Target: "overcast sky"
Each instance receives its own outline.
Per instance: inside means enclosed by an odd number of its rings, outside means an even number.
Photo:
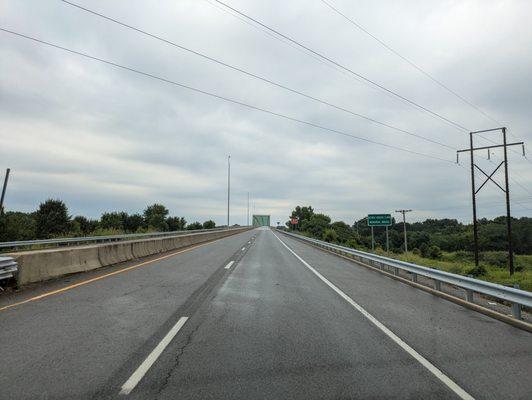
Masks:
[[[272,223],[285,220],[295,205],[312,205],[316,210],[351,223],[369,213],[393,212],[396,208],[413,208],[410,218],[448,217],[471,221],[471,196],[469,158],[464,154],[461,166],[454,164],[457,149],[469,147],[469,134],[277,39],[228,12],[212,0],[146,1],[101,1],[75,0],[81,5],[217,59],[341,107],[449,146],[444,146],[390,129],[272,86],[130,30],[56,0],[3,0],[0,4],[0,26],[170,80],[339,131],[446,160],[442,161],[355,139],[266,114],[0,32],[0,168],[13,168],[5,204],[8,210],[32,211],[46,198],[64,199],[71,214],[95,217],[106,211],[141,212],[148,203],[163,202],[173,215],[184,216],[188,221],[214,219],[219,225],[226,221],[227,155],[232,155],[231,223],[246,223],[247,191],[251,197],[251,213],[272,214]],[[510,141],[532,142],[532,1],[371,1],[326,0],[378,38],[508,128]],[[334,12],[319,0],[226,0],[229,4],[360,74],[472,131],[499,125],[442,88]],[[532,163],[521,156],[517,145],[509,155],[514,216],[532,215]],[[504,214],[504,194],[491,183],[479,193],[479,217]],[[491,171],[501,160],[502,151],[494,151],[492,162],[478,160],[481,167]],[[501,138],[499,132],[484,135],[497,143]],[[477,137],[478,146],[492,143]],[[495,177],[502,183],[502,172]]]

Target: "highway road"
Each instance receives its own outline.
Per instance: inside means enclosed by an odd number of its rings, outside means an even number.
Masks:
[[[416,399],[532,399],[532,335],[526,332],[427,293],[268,229],[260,228],[206,244],[40,285],[0,299],[0,398],[5,399],[221,399],[379,399],[383,398]]]

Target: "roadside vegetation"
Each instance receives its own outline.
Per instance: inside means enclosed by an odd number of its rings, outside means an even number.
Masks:
[[[102,214],[99,219],[92,219],[82,216],[71,216],[65,203],[61,200],[49,199],[42,203],[36,211],[29,213],[9,211],[0,217],[0,242],[12,241],[72,237],[96,236],[137,233],[160,232],[183,230],[213,229],[217,226],[211,219],[202,223],[198,222],[187,223],[184,217],[169,216],[169,211],[163,204],[153,204],[145,208],[142,213],[129,214],[122,211],[107,212]]]
[[[393,225],[389,227],[389,254],[385,252],[386,245],[385,228],[374,228],[376,253],[405,261],[462,275],[471,275],[477,278],[496,283],[512,286],[517,283],[522,289],[532,291],[532,218],[512,219],[513,229],[516,273],[510,277],[508,269],[508,261],[505,217],[498,217],[492,220],[479,219],[480,261],[478,268],[474,265],[473,250],[473,230],[471,225],[461,223],[454,219],[428,219],[422,222],[406,223],[409,253],[404,255],[403,223],[393,221]],[[367,218],[356,221],[351,225],[341,221],[332,222],[331,218],[325,214],[315,213],[311,206],[298,206],[292,211],[290,218],[298,218],[299,224],[294,228],[300,234],[364,251],[371,251],[371,231],[367,224]],[[289,220],[286,224],[286,229],[293,230]]]

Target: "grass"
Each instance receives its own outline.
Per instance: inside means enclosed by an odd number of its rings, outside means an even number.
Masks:
[[[516,282],[522,290],[532,291],[532,255],[515,255],[515,265],[517,270],[512,277],[510,276],[507,265],[486,261],[481,261],[479,266],[483,267],[484,273],[475,276],[476,278],[491,282],[508,286],[513,286]],[[470,255],[466,255],[462,252],[458,253],[454,252],[453,253],[443,252],[441,258],[437,259],[428,259],[412,253],[407,255],[391,253],[389,257],[412,263],[437,269],[452,273],[463,275],[469,275],[475,267],[473,260],[470,260]],[[487,252],[482,254],[487,260],[498,259],[492,255],[499,252]],[[376,252],[382,255],[387,255],[378,248]]]

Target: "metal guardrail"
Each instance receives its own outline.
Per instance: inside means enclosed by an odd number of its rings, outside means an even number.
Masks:
[[[59,246],[66,245],[77,245],[87,243],[92,243],[138,239],[157,237],[178,236],[188,234],[207,232],[211,232],[223,230],[227,230],[229,228],[223,227],[218,227],[220,228],[192,230],[185,230],[165,232],[158,232],[134,234],[128,234],[84,237],[62,238],[35,240],[5,242],[0,242],[0,249],[17,249],[34,246],[44,246],[55,245]],[[242,227],[238,227],[229,229],[238,229]]]
[[[521,305],[532,308],[532,292],[522,290],[480,280],[418,265],[374,254],[361,251],[288,232],[282,230],[282,233],[313,244],[323,248],[348,255],[355,259],[369,264],[381,269],[391,269],[395,275],[399,275],[399,269],[410,273],[412,277],[412,281],[416,282],[419,275],[430,279],[434,281],[434,289],[441,292],[441,283],[445,283],[466,290],[466,300],[473,303],[473,294],[474,292],[486,295],[512,303],[512,315],[517,319],[521,319]]]
[[[11,278],[13,277],[14,273],[16,273],[18,269],[17,263],[15,262],[13,258],[9,257],[0,257],[0,280]]]

